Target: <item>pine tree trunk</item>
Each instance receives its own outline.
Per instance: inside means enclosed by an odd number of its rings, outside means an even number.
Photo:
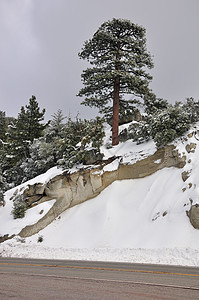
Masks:
[[[120,85],[119,78],[118,76],[115,80],[114,87],[113,104],[113,113],[112,130],[112,145],[118,145],[119,143],[118,126],[119,128],[119,89]]]
[[[112,145],[118,145],[119,143],[119,121],[119,100],[120,82],[120,78],[118,75],[115,79],[114,85],[113,102],[113,111],[112,136]],[[118,71],[120,70],[120,57],[119,53],[120,47],[120,42],[118,42],[117,46],[116,61],[115,66],[115,70]]]

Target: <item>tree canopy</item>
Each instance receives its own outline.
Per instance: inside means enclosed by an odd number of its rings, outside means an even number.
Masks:
[[[118,134],[119,112],[119,106],[121,99],[124,106],[125,101],[128,108],[133,106],[134,101],[128,102],[128,96],[133,95],[135,102],[139,96],[142,98],[149,92],[149,83],[152,78],[150,74],[147,73],[146,68],[152,68],[153,64],[151,56],[146,49],[145,29],[141,26],[135,24],[128,20],[118,19],[113,19],[113,20],[103,23],[90,40],[86,41],[79,55],[80,59],[87,59],[92,66],[83,71],[81,76],[84,86],[79,92],[78,96],[83,96],[85,97],[82,104],[92,107],[93,106],[99,108],[99,112],[106,112],[108,104],[112,99],[113,103],[112,134],[112,144],[117,145],[119,141]]]

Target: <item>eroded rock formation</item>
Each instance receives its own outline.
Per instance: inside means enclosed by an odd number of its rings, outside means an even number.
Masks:
[[[92,168],[85,168],[71,174],[66,172],[53,178],[46,184],[39,183],[34,185],[30,185],[24,190],[23,195],[24,200],[26,201],[29,207],[36,205],[49,200],[56,199],[56,201],[51,209],[35,224],[23,228],[19,234],[22,238],[27,237],[37,233],[48,225],[65,210],[73,206],[95,197],[103,190],[113,182],[116,180],[133,179],[146,177],[165,167],[171,167],[184,168],[186,157],[180,155],[173,145],[170,145],[158,150],[152,155],[146,158],[140,160],[133,164],[119,164],[118,169],[111,171],[104,171],[104,161],[99,165]]]

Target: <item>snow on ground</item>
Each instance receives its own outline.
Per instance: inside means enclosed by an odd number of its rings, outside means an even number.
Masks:
[[[54,177],[63,173],[63,170],[62,169],[57,167],[52,167],[54,168],[49,169],[46,173],[39,175],[36,177],[22,184],[17,188],[21,189],[19,188],[29,185],[27,184],[32,185],[35,183],[45,183],[47,182]],[[15,187],[14,189],[16,189]]]
[[[199,231],[193,228],[186,214],[190,207],[190,198],[194,203],[199,202],[199,179],[198,175],[199,163],[199,142],[193,137],[185,141],[179,139],[176,143],[178,149],[187,156],[187,163],[184,169],[171,168],[161,170],[150,176],[141,179],[116,181],[95,198],[69,209],[47,227],[35,235],[24,240],[17,237],[0,244],[0,256],[7,256],[40,258],[114,261],[170,264],[199,266]],[[133,144],[131,151],[127,150],[129,146],[127,142],[117,146],[118,152],[124,155],[134,151],[136,155],[143,149],[153,153],[154,147],[148,143],[137,146]],[[10,224],[16,224],[9,214],[10,204],[7,197],[8,206],[0,210],[0,227],[5,226],[9,229]],[[42,207],[38,206],[29,210],[26,216],[29,222],[33,221],[31,214],[38,215]],[[189,142],[198,143],[195,152],[186,153],[185,147]],[[183,182],[181,174],[184,170],[189,171],[190,176],[187,182]],[[108,167],[112,169],[117,168],[118,161]],[[112,151],[110,156],[114,155],[115,147],[108,150]],[[38,237],[43,237],[43,242],[38,243]],[[46,183],[45,175],[41,179]],[[48,175],[52,176],[52,169]],[[182,188],[187,188],[183,193]]]
[[[44,174],[38,176],[33,179],[30,180],[10,190],[5,193],[5,199],[6,203],[5,207],[0,207],[0,235],[3,234],[14,234],[19,233],[21,229],[27,225],[31,225],[37,222],[41,217],[47,213],[49,209],[53,206],[55,200],[53,200],[39,204],[38,206],[32,208],[27,211],[25,217],[22,219],[13,219],[12,211],[13,205],[13,201],[9,200],[13,195],[13,194],[16,190],[21,191],[19,190],[23,191],[25,187],[29,184],[30,185],[32,185],[36,183],[45,183],[49,181],[49,180],[57,175],[61,174],[63,172],[61,168],[54,167],[49,170]],[[43,211],[42,215],[41,216],[40,212]]]
[[[3,234],[7,234],[11,235],[14,234],[18,234],[24,226],[35,224],[40,218],[46,214],[53,205],[54,204],[56,200],[50,200],[50,201],[42,203],[38,205],[27,210],[27,211],[24,218],[20,219],[13,219],[13,215],[11,214],[12,208],[12,201],[7,202],[7,203],[4,210],[0,210],[0,230]]]
[[[107,124],[106,130],[106,134],[103,145],[101,148],[101,151],[104,155],[104,159],[108,159],[109,157],[116,156],[122,156],[122,162],[125,163],[134,163],[138,160],[142,159],[150,155],[154,154],[157,149],[153,141],[152,140],[148,142],[141,144],[137,145],[136,142],[132,142],[132,140],[128,140],[125,142],[121,142],[117,145],[109,148],[109,146],[107,150],[107,144],[110,144],[111,131],[111,127]],[[120,132],[132,124],[134,121],[133,122],[119,126],[119,131]]]

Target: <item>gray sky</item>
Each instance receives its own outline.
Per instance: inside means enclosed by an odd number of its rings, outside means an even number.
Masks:
[[[89,39],[102,23],[113,18],[129,19],[134,23],[145,26],[147,33],[147,47],[154,58],[154,68],[151,72],[153,80],[150,86],[158,97],[166,98],[170,102],[179,101],[191,96],[198,100],[199,96],[199,19],[198,15],[199,9],[199,0],[60,0],[0,0],[0,110],[6,111],[7,116],[17,116],[22,105],[26,105],[32,94],[36,96],[41,108],[46,108],[46,115],[47,119],[60,108],[67,117],[70,113],[73,118],[79,111],[82,118],[94,116],[94,109],[88,107],[80,106],[81,98],[75,97],[81,86],[81,72],[88,65],[78,58],[78,53],[81,49],[85,40]]]

